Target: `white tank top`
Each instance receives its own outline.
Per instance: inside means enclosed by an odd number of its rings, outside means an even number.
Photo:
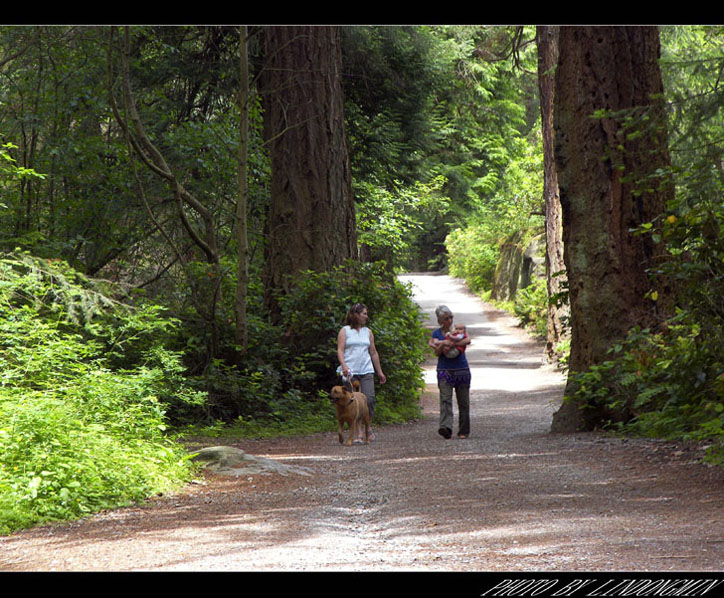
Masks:
[[[374,373],[374,369],[369,352],[370,344],[370,330],[366,327],[362,327],[359,331],[349,326],[345,326],[345,331],[346,339],[344,351],[344,362],[353,374],[359,375],[371,373]],[[341,372],[341,365],[337,370]]]

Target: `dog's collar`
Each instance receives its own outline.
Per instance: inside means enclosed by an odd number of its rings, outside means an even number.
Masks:
[[[336,403],[340,401],[339,397],[332,397],[330,394],[329,398],[331,403],[335,404]],[[354,392],[351,392],[350,402],[356,400],[356,396],[355,396]]]

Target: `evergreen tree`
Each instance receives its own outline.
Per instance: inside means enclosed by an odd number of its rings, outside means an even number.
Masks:
[[[614,343],[624,338],[632,327],[652,325],[661,317],[651,296],[652,284],[648,271],[661,251],[651,237],[634,234],[641,225],[652,222],[663,213],[673,191],[664,176],[670,171],[661,74],[659,66],[659,33],[656,27],[564,27],[560,29],[558,66],[556,71],[555,150],[563,218],[565,260],[569,284],[572,332],[570,370],[578,373],[603,360]],[[605,414],[568,400],[554,416],[553,431],[569,431],[592,427],[604,420]],[[575,393],[575,378],[569,376],[567,394]],[[658,288],[663,301],[663,288]]]
[[[265,64],[260,74],[260,84],[264,107],[264,131],[270,154],[271,178],[264,280],[266,300],[272,312],[277,314],[276,295],[289,289],[299,271],[310,270],[323,272],[341,264],[357,253],[354,210],[351,188],[351,178],[344,124],[344,105],[341,86],[341,51],[338,27],[266,27],[262,33]]]

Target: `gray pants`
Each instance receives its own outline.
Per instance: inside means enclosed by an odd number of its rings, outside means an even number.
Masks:
[[[452,431],[453,427],[453,404],[452,397],[454,389],[457,400],[459,425],[458,435],[470,435],[470,385],[458,385],[454,386],[444,379],[438,379],[438,383],[440,402],[440,412],[439,427]]]
[[[354,378],[360,382],[360,391],[366,395],[370,417],[371,419],[373,415],[376,399],[375,393],[374,374],[370,373],[369,374],[359,375],[355,375]]]

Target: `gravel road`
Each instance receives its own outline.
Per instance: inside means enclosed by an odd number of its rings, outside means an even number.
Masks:
[[[448,304],[473,337],[468,356],[473,374],[471,438],[445,440],[437,434],[437,398],[433,363],[425,365],[428,389],[422,399],[424,418],[402,425],[375,427],[376,440],[368,446],[340,446],[334,433],[282,439],[245,441],[236,445],[251,454],[308,469],[312,474],[221,476],[210,474],[178,495],[159,498],[144,505],[111,511],[68,524],[44,526],[0,539],[0,571],[351,572],[607,572],[722,572],[724,560],[724,476],[721,470],[698,463],[699,450],[663,442],[615,438],[599,433],[550,435],[551,416],[561,401],[564,377],[543,362],[541,344],[531,340],[511,317],[480,302],[458,281],[447,276],[411,275],[404,278],[414,285],[420,305],[430,314],[439,303]]]

